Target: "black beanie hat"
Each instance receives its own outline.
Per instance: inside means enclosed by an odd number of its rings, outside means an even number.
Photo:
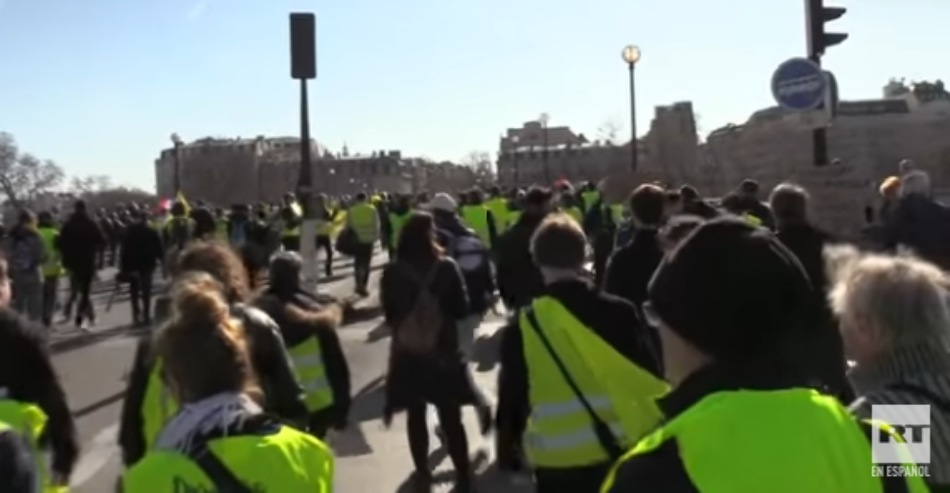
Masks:
[[[800,328],[813,296],[811,287],[804,270],[793,253],[778,241],[770,231],[753,226],[737,218],[725,217],[703,223],[663,260],[649,285],[648,296],[654,311],[669,328],[701,350],[719,360],[741,358],[761,350],[775,349]]]

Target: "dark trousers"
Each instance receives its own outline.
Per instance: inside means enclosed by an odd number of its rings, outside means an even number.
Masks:
[[[90,298],[92,284],[95,274],[95,269],[88,269],[74,271],[70,273],[71,288],[73,292],[71,296],[75,295],[78,304],[74,319],[76,324],[79,325],[86,319],[90,321],[95,321],[95,310]],[[67,305],[67,313],[71,307],[71,303]]]
[[[374,247],[374,243],[358,243],[355,248],[353,257],[354,261],[354,272],[356,288],[363,290],[367,289],[371,270],[370,271]]]
[[[42,323],[48,327],[52,324],[57,302],[59,283],[59,277],[45,277],[44,279],[42,295]]]
[[[595,492],[600,490],[602,484],[605,479],[610,467],[610,463],[606,464],[562,469],[538,469],[534,470],[536,493],[563,493],[586,492]]]
[[[281,236],[281,244],[284,250],[296,252],[300,251],[301,244],[301,240],[300,236]]]
[[[462,419],[461,407],[456,405],[435,405],[445,443],[443,445],[447,450],[456,472],[461,479],[471,474],[468,442]],[[427,402],[421,401],[407,408],[407,431],[409,446],[413,463],[417,472],[427,476],[430,470],[428,461],[429,451],[429,428],[427,422]]]
[[[147,323],[151,321],[152,288],[154,269],[149,269],[136,272],[129,279],[130,298],[133,318],[135,322],[143,321]]]
[[[333,247],[331,239],[329,236],[318,235],[316,238],[316,248],[319,252],[320,248],[324,251],[325,273],[326,277],[332,276],[333,270],[332,266],[333,260]]]

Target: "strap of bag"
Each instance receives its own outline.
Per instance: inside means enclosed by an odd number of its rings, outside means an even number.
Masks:
[[[218,438],[272,433],[280,428],[279,421],[267,415],[258,415],[251,418],[237,425],[223,429],[218,429],[200,437],[193,442],[186,455],[197,465],[212,482],[216,493],[254,493],[253,489],[244,484],[217,456],[208,446],[209,442]]]
[[[538,321],[533,307],[529,306],[525,312],[527,318],[531,326],[540,339],[568,385],[579,400],[592,420],[595,434],[602,447],[612,460],[617,460],[623,455],[624,451],[610,427],[595,411],[571,375],[563,362],[557,354],[549,340],[542,330]]]

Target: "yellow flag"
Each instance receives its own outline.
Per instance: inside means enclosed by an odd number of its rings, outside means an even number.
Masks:
[[[175,198],[175,201],[182,204],[185,210],[186,215],[190,214],[190,206],[184,195],[181,191],[178,191]]]

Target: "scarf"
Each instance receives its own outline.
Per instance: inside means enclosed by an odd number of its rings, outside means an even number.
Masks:
[[[156,441],[156,448],[160,450],[172,450],[187,453],[196,438],[215,430],[226,429],[233,425],[239,425],[248,417],[262,413],[262,409],[246,395],[235,393],[220,393],[190,404],[185,405],[163,428]]]

